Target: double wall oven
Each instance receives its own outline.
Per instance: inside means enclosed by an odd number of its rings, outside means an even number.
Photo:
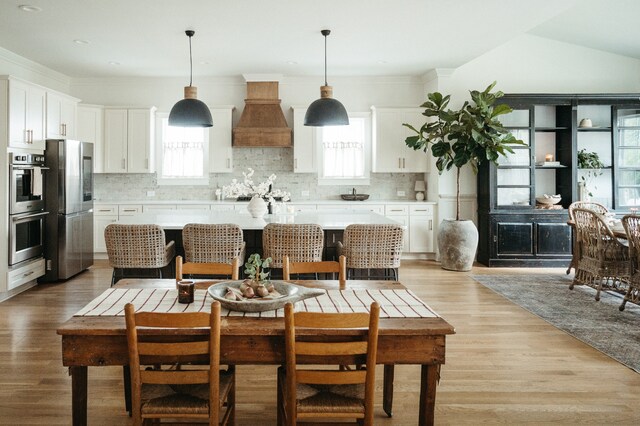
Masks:
[[[48,212],[44,211],[45,204],[43,194],[44,184],[45,158],[42,154],[9,153],[10,196],[9,223],[9,267],[30,259],[43,257],[44,247],[44,234],[45,220]]]

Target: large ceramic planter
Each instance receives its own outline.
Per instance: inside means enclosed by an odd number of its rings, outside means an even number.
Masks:
[[[444,219],[439,227],[438,236],[438,246],[440,254],[441,266],[443,269],[455,271],[468,271],[472,268],[475,257],[478,244],[478,232],[474,223],[469,220],[460,220]]]

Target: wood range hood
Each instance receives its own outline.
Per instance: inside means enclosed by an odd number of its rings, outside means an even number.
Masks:
[[[279,81],[247,81],[247,99],[245,99],[245,107],[237,125],[233,130],[233,147],[292,147],[292,130],[288,127],[281,105],[281,101],[278,97]]]

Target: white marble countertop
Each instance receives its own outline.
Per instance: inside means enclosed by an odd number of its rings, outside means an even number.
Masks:
[[[230,199],[220,201],[212,200],[161,200],[148,199],[144,200],[94,200],[94,204],[116,204],[121,205],[125,204],[166,205],[182,204],[193,205],[225,205],[243,203],[249,203],[242,201],[237,201]],[[347,201],[339,199],[332,200],[323,199],[321,200],[296,200],[288,202],[288,204],[299,205],[314,205],[335,204],[354,205],[397,204],[435,204],[438,202],[432,201],[420,201],[405,199],[407,200],[383,200],[371,199],[363,201]]]
[[[293,214],[266,215],[262,218],[252,218],[248,213],[234,212],[179,211],[165,212],[151,212],[121,218],[117,223],[124,224],[158,224],[164,229],[171,230],[182,229],[186,223],[203,223],[212,224],[233,223],[238,225],[244,230],[262,230],[267,223],[304,224],[319,224],[324,230],[343,230],[348,224],[401,224],[393,220],[372,212],[343,211],[339,212],[300,212]]]

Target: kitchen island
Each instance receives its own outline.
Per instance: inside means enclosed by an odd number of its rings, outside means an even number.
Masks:
[[[295,214],[267,214],[262,218],[253,218],[247,212],[231,211],[214,212],[208,211],[201,211],[161,210],[122,217],[115,223],[126,224],[157,224],[165,230],[167,241],[175,240],[177,254],[184,255],[181,232],[184,226],[188,223],[223,224],[228,223],[237,224],[243,231],[247,254],[258,253],[262,254],[262,230],[269,223],[296,224],[318,224],[323,228],[325,235],[323,258],[327,260],[337,260],[337,243],[342,240],[344,229],[351,224],[403,224],[384,216],[371,212],[345,209],[341,211],[296,212]]]

